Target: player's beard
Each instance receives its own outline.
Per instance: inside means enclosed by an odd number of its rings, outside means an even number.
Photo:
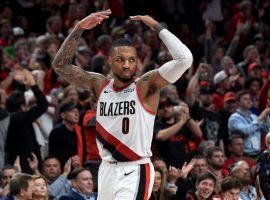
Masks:
[[[124,83],[128,83],[134,80],[135,72],[131,75],[131,76],[127,78],[123,77],[122,78],[119,74],[113,73],[114,74],[114,78],[115,77],[119,80]]]

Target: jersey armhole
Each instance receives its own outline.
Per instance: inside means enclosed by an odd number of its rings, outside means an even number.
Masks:
[[[98,100],[100,96],[100,95],[104,89],[110,82],[110,80],[106,80],[106,81],[103,86],[101,86],[100,90],[98,91],[97,98],[97,102]]]
[[[145,110],[150,114],[152,115],[156,115],[156,112],[155,112],[151,110],[146,107],[142,100],[141,92],[137,83],[136,81],[136,87],[135,85],[136,89],[137,95],[140,103]]]

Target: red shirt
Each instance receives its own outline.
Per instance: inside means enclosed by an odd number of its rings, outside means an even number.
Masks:
[[[218,111],[222,109],[223,107],[223,96],[222,95],[218,93],[214,93],[213,96],[213,101],[215,109],[215,111]]]
[[[235,163],[238,161],[236,161],[231,157],[229,157],[225,162],[223,166],[223,169],[229,170],[230,166]],[[248,159],[243,157],[243,158],[242,160],[246,161],[248,164],[250,169],[251,168],[256,164],[252,161],[253,160]]]
[[[83,127],[85,135],[86,143],[86,160],[101,160],[97,146],[96,141],[96,131],[95,120],[96,112],[93,110],[89,110],[85,113],[83,121]]]

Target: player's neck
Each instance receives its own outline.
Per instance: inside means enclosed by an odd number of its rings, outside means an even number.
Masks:
[[[125,88],[129,85],[134,81],[133,79],[127,82],[124,82],[116,78],[114,80],[113,86],[115,89],[119,89],[120,90]]]

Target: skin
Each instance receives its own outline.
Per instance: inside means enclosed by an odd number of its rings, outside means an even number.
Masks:
[[[97,98],[98,92],[101,88],[108,80],[106,77],[101,74],[85,71],[79,67],[72,65],[72,60],[76,45],[77,45],[83,31],[94,27],[99,24],[104,20],[108,18],[111,13],[112,12],[109,10],[93,13],[79,22],[64,42],[58,52],[52,64],[52,65],[57,73],[65,78],[72,84],[84,90],[92,90]],[[132,79],[125,81],[131,76],[135,69],[134,68],[137,64],[137,54],[134,48],[125,46],[124,46],[114,48],[108,59],[109,63],[114,74],[114,87],[119,88],[124,88],[135,80]],[[161,88],[169,84],[166,80],[162,78],[156,69],[145,74],[139,79],[137,83],[140,90],[143,103],[146,108],[155,112],[157,111],[159,100],[159,93]],[[130,18],[135,21],[141,21],[153,30],[158,23],[158,22],[148,16],[135,16]]]
[[[75,189],[80,193],[86,195],[88,197],[89,197],[93,190],[93,178],[91,174],[88,170],[85,170],[78,174],[78,176],[74,179],[72,180],[72,184]]]
[[[156,192],[160,189],[162,181],[162,179],[161,175],[159,171],[155,171],[155,176],[154,180],[153,191]]]
[[[224,110],[229,111],[227,112],[232,113],[236,111],[237,107],[236,101],[234,100],[230,100],[226,102],[224,102]]]
[[[2,171],[1,182],[2,180],[2,187],[7,185],[10,181],[12,176],[16,173],[15,169],[6,169]]]
[[[246,95],[241,96],[239,103],[239,108],[244,111],[248,111],[249,109],[252,105],[251,98],[249,94],[244,94]]]
[[[74,108],[74,109],[61,113],[61,117],[63,121],[63,122],[66,126],[68,129],[73,130],[74,128],[74,124],[78,123],[79,121],[79,112],[77,108]]]
[[[215,151],[217,152],[214,152],[211,158],[210,160],[209,158],[209,162],[212,167],[217,169],[221,169],[225,161],[225,158],[223,152],[219,151]]]
[[[192,170],[191,171],[192,176],[196,178],[205,173],[208,171],[208,166],[205,160],[203,159],[196,159],[196,161]]]
[[[168,173],[168,170],[166,164],[163,160],[158,160],[154,161],[154,167],[159,168],[162,170],[163,174],[163,176],[167,177]]]
[[[243,156],[244,144],[244,143],[242,138],[236,138],[232,141],[231,145],[228,146],[228,148],[231,153],[234,157],[241,157]]]
[[[59,176],[60,176],[61,172],[61,168],[60,163],[57,159],[53,158],[49,159],[47,159],[44,163],[43,171],[43,175],[48,179],[46,180],[53,181]]]
[[[29,180],[28,183],[28,188],[26,189],[21,190],[19,194],[19,199],[24,200],[31,200],[32,198],[33,191],[34,187],[34,180]]]
[[[39,199],[43,199],[47,196],[48,192],[47,184],[43,178],[38,178],[34,180],[33,198],[33,199],[37,200]]]
[[[240,189],[238,188],[235,188],[231,189],[227,191],[223,194],[223,199],[226,200],[237,200],[239,199]]]
[[[205,200],[210,197],[210,196],[214,190],[214,185],[215,187],[214,181],[211,179],[204,179],[206,180],[202,180],[197,186],[196,184],[197,191],[196,193],[199,199],[201,200]]]
[[[68,101],[72,102],[76,104],[78,103],[78,94],[77,90],[73,89],[71,90],[70,90],[66,98],[66,101]]]

